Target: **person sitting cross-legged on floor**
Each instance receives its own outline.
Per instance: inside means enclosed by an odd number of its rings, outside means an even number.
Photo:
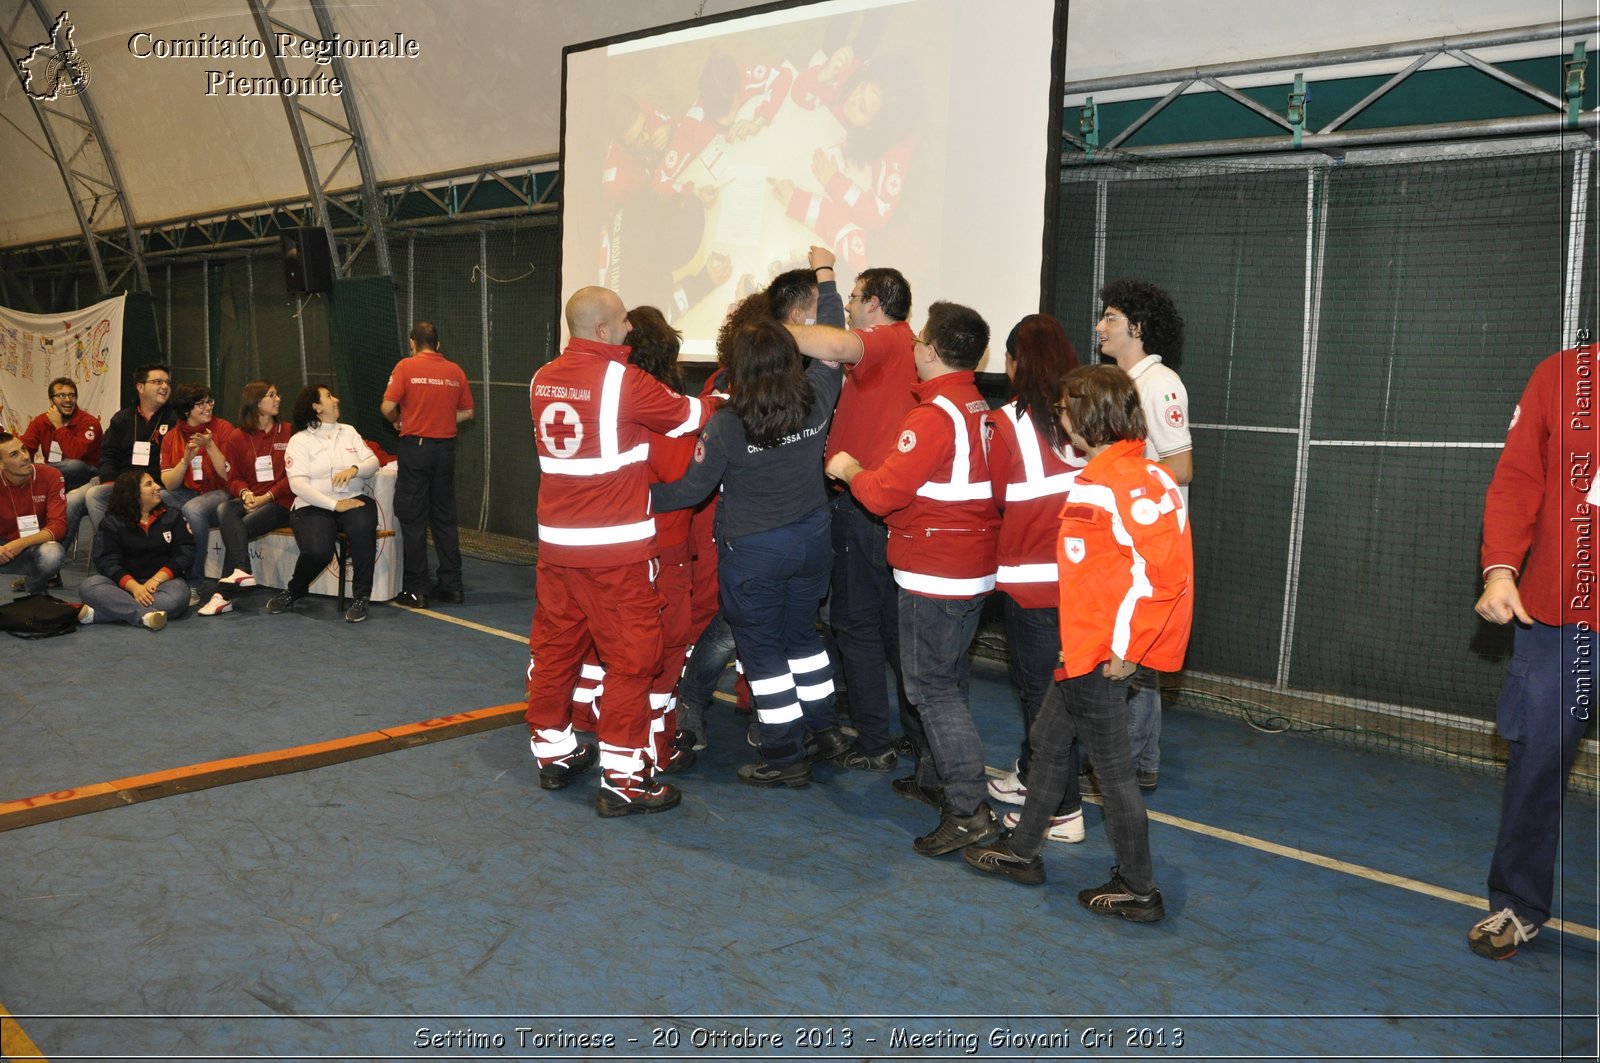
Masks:
[[[122,622],[160,632],[171,618],[180,617],[189,606],[189,587],[183,575],[190,570],[195,548],[192,534],[179,509],[163,504],[160,486],[149,471],[133,469],[120,474],[114,482],[105,518],[99,523],[93,553],[96,572],[83,581],[79,593],[82,604],[80,624]]]

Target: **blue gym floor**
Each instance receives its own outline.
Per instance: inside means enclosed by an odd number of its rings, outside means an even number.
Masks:
[[[1047,847],[1048,883],[1031,888],[974,873],[957,854],[929,860],[910,848],[936,814],[891,792],[888,776],[820,767],[806,790],[756,791],[735,783],[746,720],[719,703],[701,761],[681,779],[683,806],[664,815],[601,821],[593,812],[594,782],[541,792],[523,727],[504,727],[297,773],[227,785],[0,832],[0,1054],[9,1059],[423,1059],[1054,1058],[1595,1059],[1597,1042],[1597,807],[1595,797],[1568,794],[1556,928],[1502,963],[1468,952],[1498,818],[1499,778],[1296,736],[1259,734],[1237,720],[1168,705],[1160,788],[1146,800],[1167,921],[1144,926],[1093,917],[1076,905],[1075,890],[1104,882],[1111,859],[1095,807],[1084,844]],[[424,615],[379,605],[366,625],[343,625],[329,599],[313,599],[293,616],[266,616],[258,589],[230,616],[180,619],[162,633],[102,625],[42,642],[4,641],[0,802],[195,764],[321,742],[521,700],[534,569],[468,561],[467,603]],[[976,662],[972,704],[994,771],[1011,766],[1021,722],[1002,666]]]

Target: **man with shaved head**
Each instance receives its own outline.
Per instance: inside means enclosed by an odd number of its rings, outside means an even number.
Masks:
[[[539,463],[537,599],[530,638],[527,721],[543,789],[562,789],[597,761],[596,747],[578,743],[572,726],[570,697],[587,651],[593,646],[607,673],[597,712],[601,784],[596,806],[601,817],[663,811],[680,802],[678,789],[657,779],[651,739],[653,713],[666,710],[653,704],[649,687],[663,665],[662,602],[654,584],[658,552],[649,502],[648,437],[650,430],[676,436],[700,430],[707,416],[699,400],[678,394],[627,361],[630,324],[623,301],[609,289],[588,286],[571,295],[564,310],[570,339],[562,353],[535,373],[529,395]]]

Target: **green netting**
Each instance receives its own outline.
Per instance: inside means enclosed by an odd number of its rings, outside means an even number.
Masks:
[[[1131,157],[1066,172],[1055,305],[1081,351],[1092,351],[1097,285],[1120,275],[1144,276],[1170,291],[1186,321],[1186,347],[1177,367],[1190,393],[1196,472],[1191,489],[1197,580],[1195,631],[1182,684],[1184,695],[1287,726],[1338,730],[1367,742],[1425,748],[1450,758],[1489,760],[1495,700],[1509,651],[1509,631],[1479,621],[1473,612],[1483,497],[1513,408],[1534,364],[1594,323],[1597,248],[1592,146],[1495,153],[1409,150],[1347,160],[1146,162]],[[1594,775],[1592,756],[1580,761],[1580,774]]]

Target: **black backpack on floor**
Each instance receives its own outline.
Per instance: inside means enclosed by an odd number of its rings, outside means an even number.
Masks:
[[[78,626],[79,607],[46,594],[25,596],[0,606],[0,630],[17,637],[29,639],[50,637],[74,632]]]

